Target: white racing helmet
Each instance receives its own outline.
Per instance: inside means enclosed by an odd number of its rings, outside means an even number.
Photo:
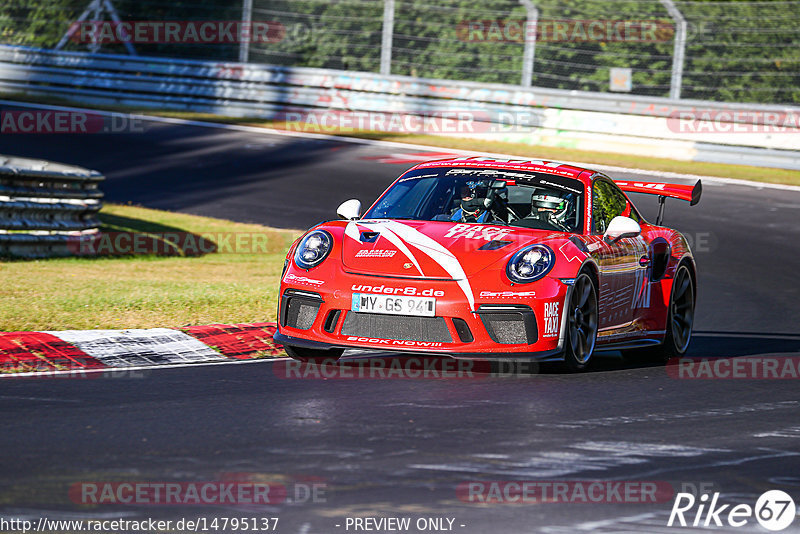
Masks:
[[[532,194],[531,201],[532,208],[538,211],[541,209],[552,210],[553,212],[552,218],[561,221],[565,220],[569,207],[569,203],[566,199],[551,193],[541,193],[537,194]]]

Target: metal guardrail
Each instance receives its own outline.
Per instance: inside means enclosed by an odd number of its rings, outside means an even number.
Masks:
[[[97,215],[102,206],[102,192],[98,189],[99,183],[106,178],[100,173],[78,167],[39,160],[6,156],[0,156],[0,256],[33,258],[72,255],[76,244],[95,235],[100,224]]]
[[[792,143],[800,134],[800,128],[787,135],[707,135],[677,133],[667,124],[680,113],[742,111],[761,115],[745,119],[732,113],[728,121],[760,125],[768,113],[800,116],[800,107],[722,103],[521,87],[517,86],[450,81],[311,68],[290,68],[277,66],[56,51],[1,45],[0,50],[0,91],[43,96],[58,96],[88,104],[111,104],[160,109],[177,109],[226,115],[271,118],[280,110],[342,110],[379,113],[432,114],[457,111],[476,112],[480,121],[523,127],[528,134],[515,136],[522,142],[674,158],[699,161],[728,162],[733,149],[742,156],[735,163],[800,170],[800,154]]]
[[[638,115],[666,117],[676,113],[702,110],[749,110],[759,112],[800,112],[800,107],[685,100],[580,91],[574,91],[422,78],[304,67],[285,67],[261,64],[232,63],[179,59],[56,51],[5,45],[0,45],[0,63],[73,69],[88,71],[71,75],[83,78],[101,70],[100,80],[91,85],[110,89],[130,81],[139,81],[142,86],[129,89],[199,97],[208,96],[247,101],[259,96],[258,91],[268,89],[267,85],[376,93],[392,96],[460,100],[467,102],[546,107],[575,110],[600,111]],[[231,80],[227,88],[237,88],[237,98],[224,90],[227,86],[212,84]],[[209,82],[221,92],[209,91]],[[272,98],[275,94],[263,93],[263,97]],[[279,93],[285,96],[287,88]],[[189,84],[191,88],[180,87]]]

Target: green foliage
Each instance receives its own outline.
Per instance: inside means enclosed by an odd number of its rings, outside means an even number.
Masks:
[[[660,96],[669,95],[674,41],[674,23],[659,0],[532,0],[538,11],[540,30],[535,49],[533,85],[539,87],[608,92],[610,68],[621,66],[633,69],[633,94]],[[762,103],[800,103],[800,34],[796,29],[800,19],[800,1],[688,0],[675,2],[689,23],[681,98]],[[521,83],[524,38],[508,39],[487,29],[515,25],[524,29],[526,10],[519,0],[396,0],[391,73],[419,77],[513,84]],[[286,30],[280,42],[252,44],[250,61],[290,66],[304,66],[375,72],[380,68],[384,0],[254,0],[253,21],[278,21]],[[5,0],[0,15],[0,42],[48,48],[53,47],[90,1],[86,0]],[[241,15],[241,0],[170,1],[162,0],[113,0],[124,20],[237,20]],[[661,24],[657,39],[632,40],[583,40],[579,38],[591,21],[655,21]],[[172,57],[237,60],[239,47],[235,44],[136,45],[140,54]],[[577,31],[563,38],[542,37],[541,26],[567,20],[570,28]],[[469,24],[483,25],[485,40],[470,39]],[[120,44],[104,47],[104,52],[125,53]],[[85,45],[69,43],[67,49],[85,49]]]

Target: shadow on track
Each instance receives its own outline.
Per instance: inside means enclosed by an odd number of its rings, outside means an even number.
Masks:
[[[729,358],[781,354],[800,354],[800,335],[794,334],[767,333],[761,334],[744,334],[721,332],[699,331],[694,333],[690,349],[686,357],[691,358]],[[365,360],[376,360],[371,364],[366,364],[370,369],[387,370],[395,366],[401,374],[417,367],[424,368],[426,360],[433,361],[443,359],[450,361],[449,357],[417,355],[413,356],[384,352],[362,352],[356,359],[346,358],[337,363],[340,368],[365,367]],[[529,375],[567,375],[572,373],[565,372],[556,364],[546,364],[534,362],[507,363],[487,360],[477,360],[477,364],[469,367],[469,372],[479,374],[491,374],[498,377]],[[624,360],[618,351],[598,351],[592,364],[587,373],[600,373],[626,370],[663,367],[663,364]],[[409,368],[406,363],[417,358],[423,362]]]
[[[800,354],[800,334],[772,333],[733,333],[702,331],[696,331],[693,335],[691,347],[688,357],[705,357],[703,358],[753,356],[773,354]]]

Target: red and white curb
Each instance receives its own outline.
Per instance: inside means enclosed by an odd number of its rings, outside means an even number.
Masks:
[[[282,346],[274,344],[273,337],[277,327],[273,322],[246,324],[193,326],[180,329],[160,328],[150,329],[24,332],[0,333],[0,377],[86,372],[110,369],[137,369],[160,366],[177,366],[202,363],[220,363],[283,356]]]

